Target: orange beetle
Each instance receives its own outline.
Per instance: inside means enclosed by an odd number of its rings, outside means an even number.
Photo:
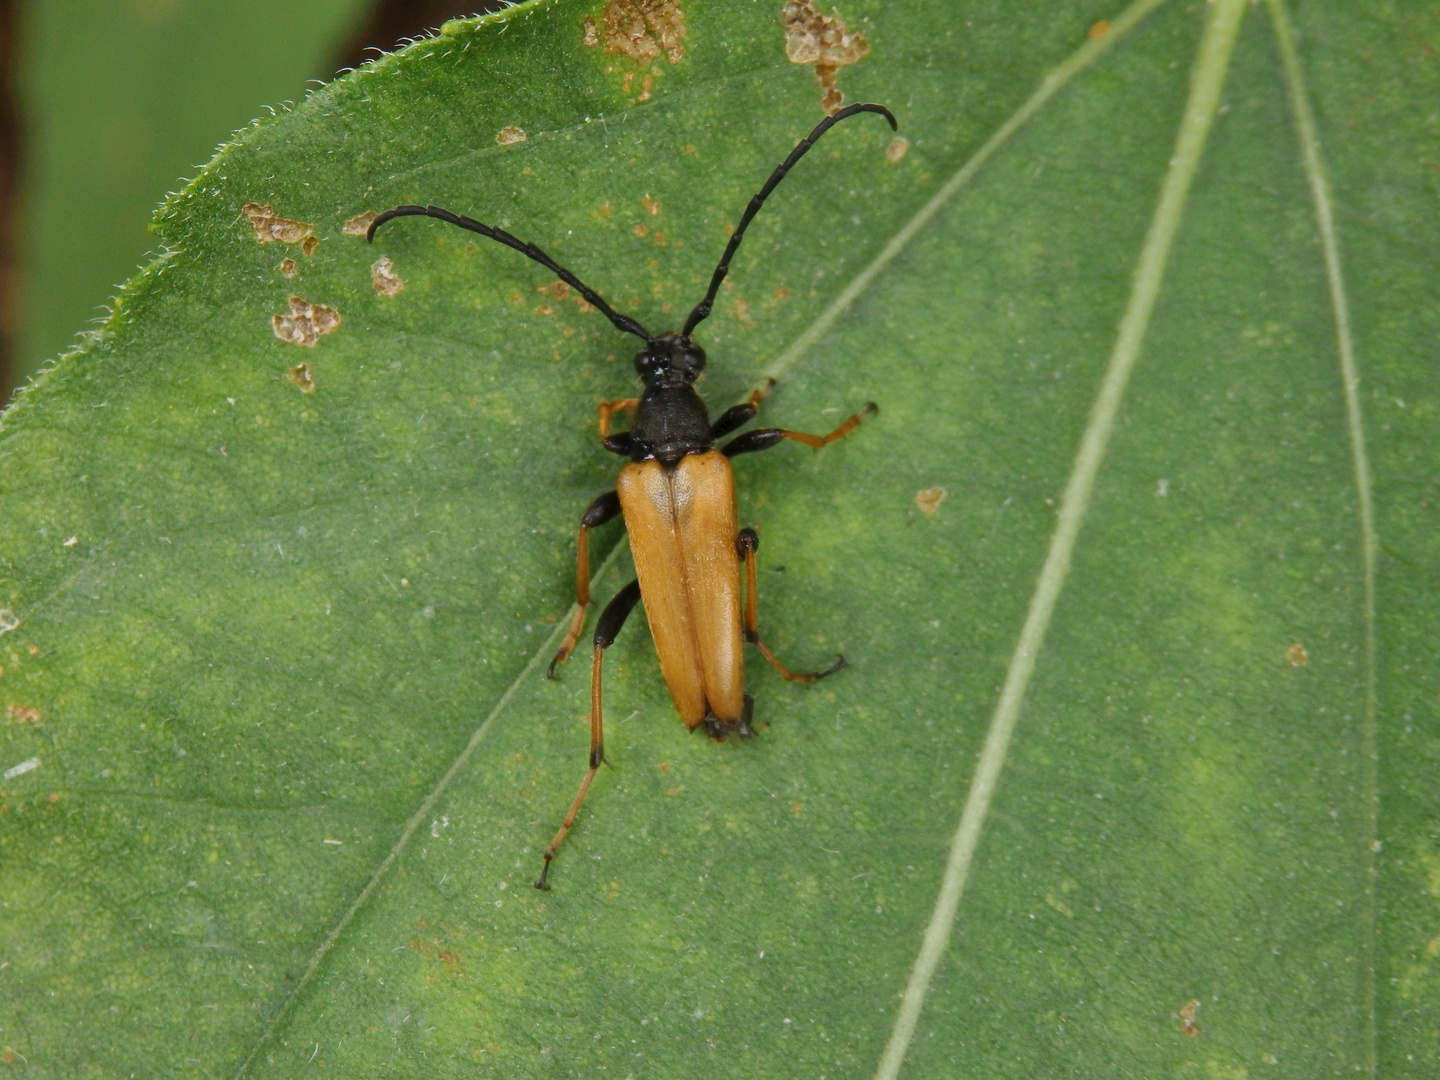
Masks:
[[[615,489],[596,498],[582,516],[578,542],[576,614],[547,674],[568,658],[581,634],[589,604],[588,531],[623,514],[638,577],[610,600],[597,623],[592,666],[589,767],[564,821],[546,851],[537,887],[545,890],[551,861],[575,820],[596,772],[603,761],[602,657],[637,602],[643,600],[665,683],[678,713],[690,730],[703,726],[711,737],[751,736],[752,699],[743,686],[742,639],[751,642],[787,681],[813,682],[845,667],[843,656],[827,670],[796,675],[783,666],[759,637],[756,598],[756,533],[738,526],[731,457],[793,440],[818,449],[851,432],[876,406],[871,402],[824,437],[777,428],[754,429],[716,450],[715,441],[751,421],[774,380],[712,422],[693,384],[705,366],[705,353],[691,338],[692,331],[708,314],[747,226],[783,177],[831,126],[857,113],[879,113],[896,129],[895,117],[881,104],[855,104],[830,115],[804,137],[748,204],[713,274],[706,296],[691,312],[681,332],[654,335],[635,320],[612,309],[599,295],[538,248],[500,229],[434,206],[401,205],[376,216],[367,236],[394,217],[434,217],[505,244],[550,269],[625,332],[645,340],[634,365],[645,386],[642,397],[600,403],[598,430],[605,449],[632,458],[621,471]],[[635,413],[628,431],[610,432],[615,412]],[[744,561],[746,601],[742,609],[738,568]]]

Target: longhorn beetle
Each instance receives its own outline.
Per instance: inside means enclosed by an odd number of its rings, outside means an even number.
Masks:
[[[610,319],[614,326],[645,341],[633,364],[645,387],[641,397],[600,402],[598,432],[605,449],[632,459],[622,469],[615,489],[596,498],[582,516],[578,538],[577,611],[547,674],[569,657],[582,631],[589,604],[588,531],[623,514],[638,578],[619,591],[602,612],[595,630],[591,680],[589,767],[569,810],[546,852],[537,888],[544,890],[553,856],[573,824],[595,774],[603,761],[602,658],[637,602],[643,599],[665,683],[677,712],[690,730],[702,726],[717,741],[732,733],[751,738],[752,699],[743,686],[742,638],[752,643],[786,681],[813,682],[845,667],[843,656],[824,671],[796,674],[782,665],[758,634],[756,555],[759,540],[752,528],[739,529],[730,457],[769,448],[788,438],[818,450],[853,431],[877,407],[872,402],[824,436],[774,428],[756,428],[715,449],[715,441],[751,421],[774,380],[712,421],[693,384],[705,366],[706,354],[691,338],[695,327],[706,318],[749,224],[784,176],[834,124],[859,113],[878,113],[896,130],[895,116],[882,105],[865,103],[848,106],[827,117],[800,141],[749,202],[714,271],[706,295],[690,313],[681,331],[654,335],[637,321],[614,310],[602,297],[539,248],[503,230],[435,206],[401,205],[379,214],[369,226],[367,241],[385,223],[400,216],[432,217],[503,243],[548,268]],[[629,431],[611,432],[613,415],[634,412]],[[746,602],[741,610],[738,560],[744,562]]]

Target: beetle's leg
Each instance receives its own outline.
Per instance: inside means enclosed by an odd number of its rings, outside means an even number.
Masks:
[[[640,402],[639,398],[602,400],[598,408],[598,426],[599,436],[606,449],[619,454],[628,454],[630,450],[630,440],[627,431],[611,435],[610,428],[611,418],[615,413],[632,411],[637,408]]]
[[[839,656],[834,664],[822,671],[797,674],[786,668],[760,638],[758,632],[757,576],[756,555],[758,548],[758,535],[748,527],[740,530],[737,539],[737,554],[745,561],[746,587],[746,599],[744,607],[744,633],[746,640],[756,645],[761,653],[783,678],[789,681],[810,683],[835,673],[847,666],[843,656]]]
[[[765,386],[752,392],[746,401],[730,408],[717,419],[712,426],[711,437],[717,439],[741,427],[756,415],[759,405],[775,385],[775,379],[766,376]]]
[[[821,436],[779,428],[758,428],[738,437],[722,448],[722,452],[729,458],[739,454],[767,449],[786,439],[803,443],[817,450],[847,435],[860,425],[864,418],[877,412],[879,408],[871,401],[858,413],[850,417],[826,435]]]
[[[587,609],[591,601],[589,586],[590,572],[589,568],[588,535],[589,530],[610,521],[622,512],[617,492],[612,490],[596,498],[590,505],[582,517],[578,540],[577,575],[577,609],[568,632],[547,670],[547,678],[554,678],[555,667],[568,659],[583,629]]]
[[[602,652],[612,643],[640,597],[639,580],[633,581],[613,597],[598,621],[594,639],[590,709],[591,741],[588,770],[573,802],[559,829],[543,856],[544,862],[541,875],[535,883],[536,889],[547,890],[548,870],[558,848],[572,827],[595,774],[604,760],[602,690]]]

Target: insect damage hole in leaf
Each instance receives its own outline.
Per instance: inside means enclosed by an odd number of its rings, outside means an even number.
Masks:
[[[374,210],[367,210],[362,213],[347,220],[342,227],[342,234],[350,236],[365,237],[368,233],[370,227],[378,215]]]
[[[371,274],[374,291],[379,295],[388,297],[396,295],[404,289],[404,281],[396,274],[392,260],[387,256],[381,256],[373,265]]]
[[[276,337],[283,341],[304,347],[314,347],[318,338],[337,329],[342,322],[339,310],[322,304],[314,304],[292,295],[289,299],[289,313],[272,315],[272,326]]]
[[[311,255],[318,244],[313,227],[305,223],[277,216],[269,204],[248,203],[241,207],[255,233],[256,239],[261,245],[276,242],[300,244],[305,255]]]
[[[870,46],[859,32],[850,33],[840,17],[820,15],[810,0],[789,0],[782,13],[782,24],[786,35],[785,50],[787,58],[794,63],[814,66],[822,91],[821,104],[826,114],[834,114],[843,104],[843,95],[836,84],[836,72],[839,67],[856,63],[868,54]]]
[[[649,70],[652,61],[664,53],[671,65],[678,64],[685,52],[681,43],[686,34],[684,14],[676,0],[610,0],[601,14],[603,29],[588,15],[583,24],[583,39],[586,47],[595,48],[603,42],[606,52],[627,57],[644,70],[638,102],[650,100],[656,74]],[[636,71],[628,70],[622,77],[621,92],[629,95]]]

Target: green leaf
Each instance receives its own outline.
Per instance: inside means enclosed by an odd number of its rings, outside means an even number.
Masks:
[[[1305,3],[1289,21],[1282,2],[1140,3],[1101,27],[1077,4],[846,3],[838,14],[870,52],[833,73],[844,98],[894,107],[907,151],[873,115],[846,120],[794,171],[754,223],[701,341],[712,411],[778,374],[762,422],[820,432],[872,398],[880,414],[822,454],[791,445],[736,460],[742,520],[760,528],[761,629],[793,667],[846,655],[850,668],[818,686],[791,686],[752,656],[758,739],[715,744],[676,721],[638,616],[606,656],[607,757],[543,895],[529,886],[585,767],[589,687],[583,657],[547,682],[543,668],[569,617],[577,517],[617,471],[594,437],[594,402],[635,392],[629,341],[513,251],[430,220],[395,221],[369,247],[342,227],[363,211],[429,201],[515,231],[654,328],[681,323],[752,191],[822,114],[815,69],[786,59],[780,5],[649,4],[652,59],[605,52],[606,25],[628,2],[535,3],[447,28],[246,132],[156,217],[167,254],[127,287],[109,324],[7,412],[0,433],[1,638],[0,1045],[33,1076],[1241,1076],[1433,1075],[1440,1049],[1436,486],[1434,122],[1440,7]],[[292,295],[339,311],[341,324],[304,349],[273,332]],[[594,534],[599,601],[630,579],[618,525]],[[246,203],[312,228],[319,248],[257,243]],[[377,294],[371,266],[383,254],[405,288]]]

